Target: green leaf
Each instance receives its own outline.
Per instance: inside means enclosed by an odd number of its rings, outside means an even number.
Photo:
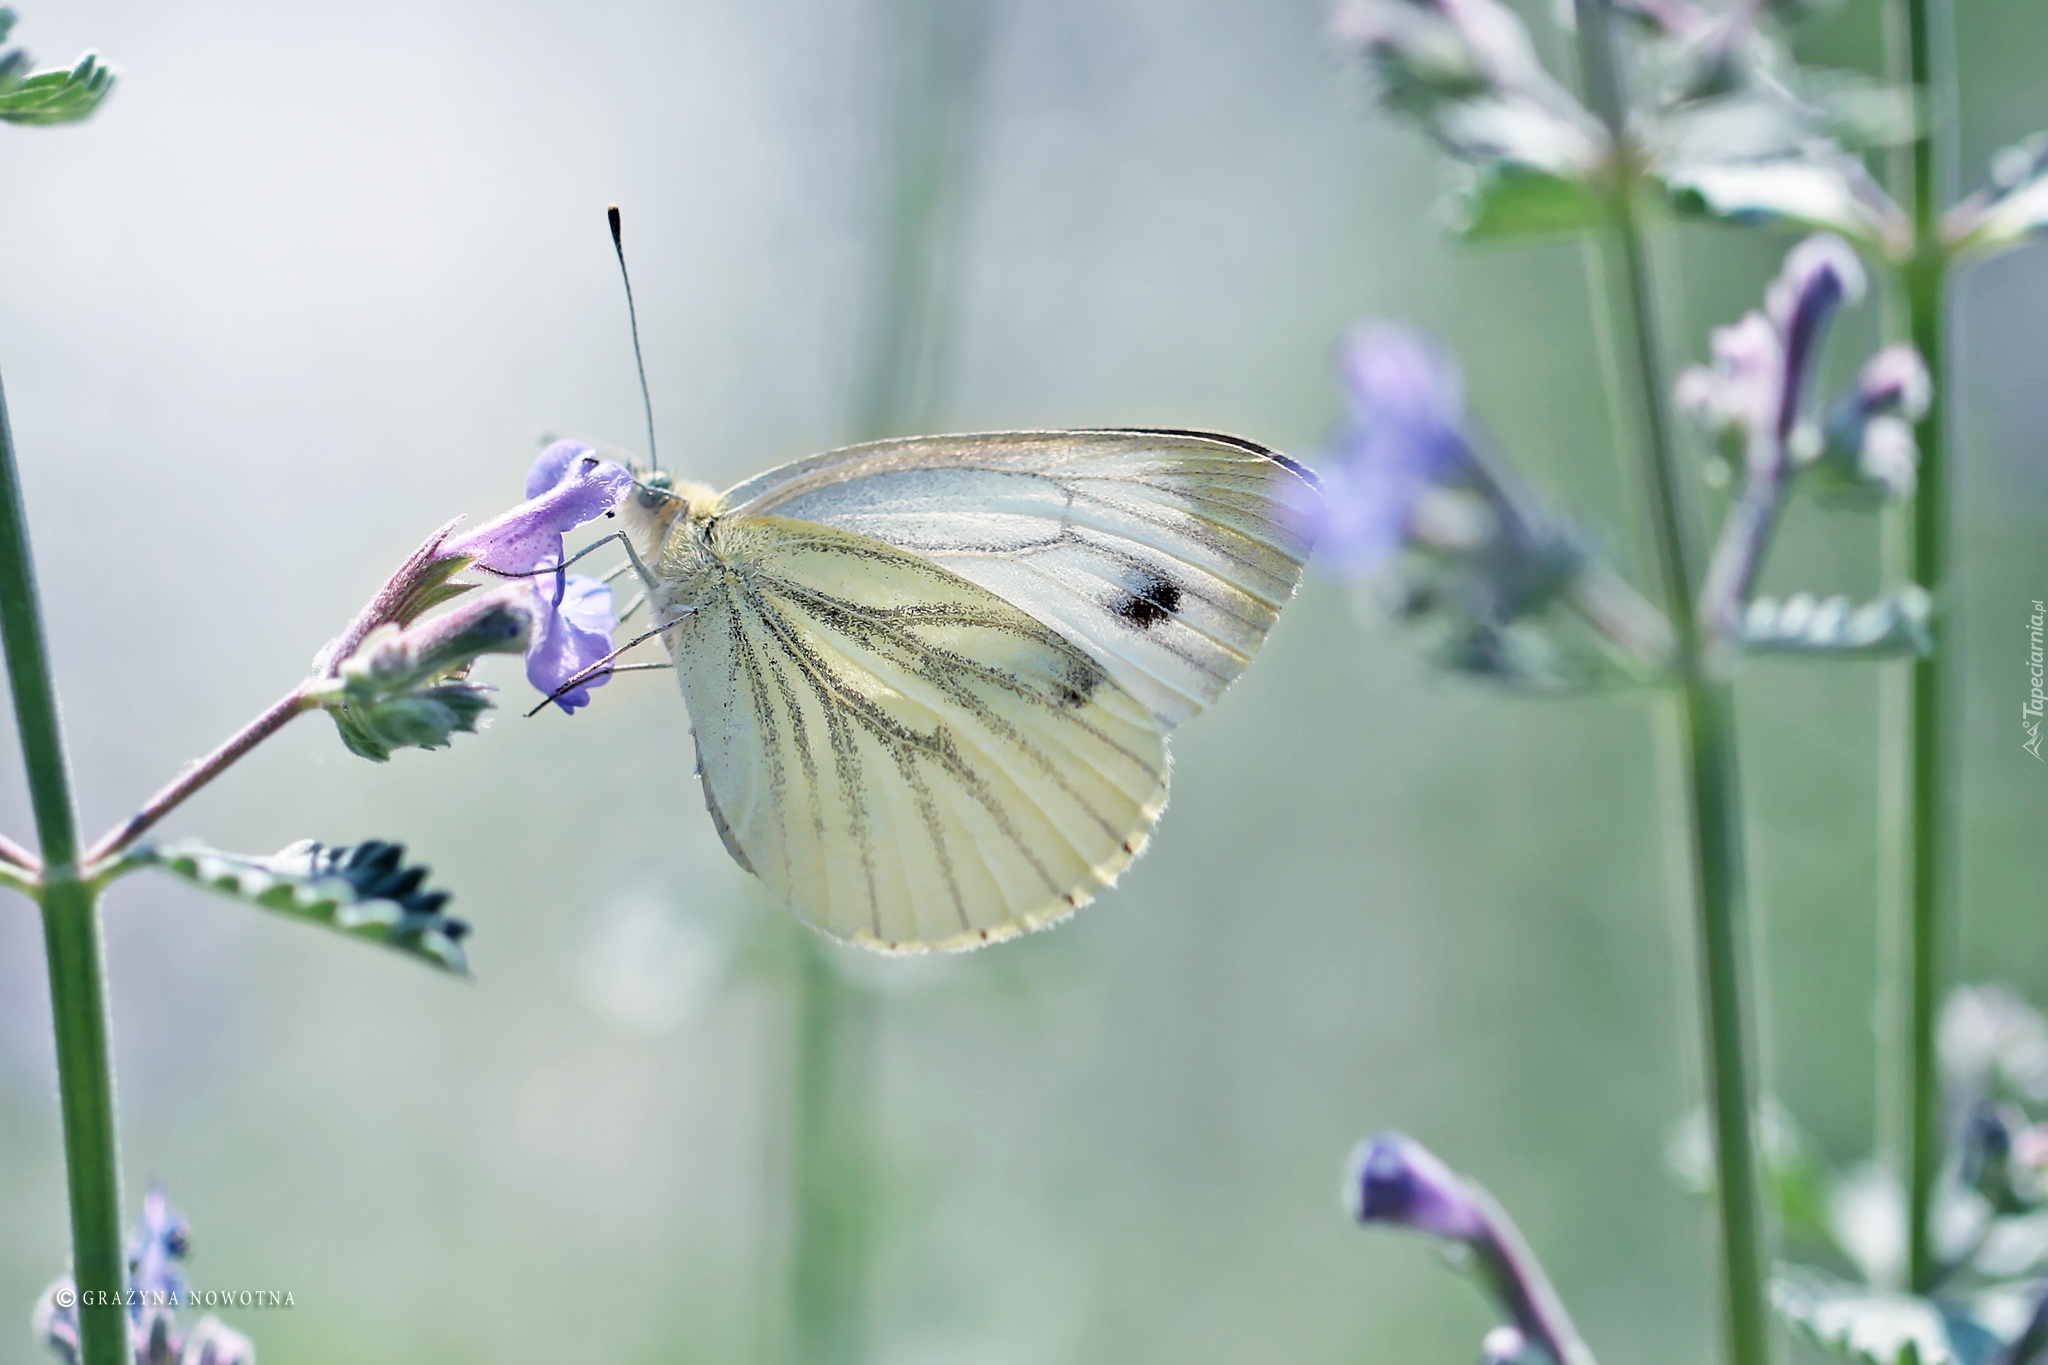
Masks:
[[[1783,600],[1759,597],[1748,604],[1741,626],[1742,645],[1748,651],[1855,657],[1913,657],[1931,653],[1931,597],[1916,584],[1859,606],[1840,594],[1823,599],[1801,592]]]
[[[1581,184],[1527,167],[1501,163],[1481,168],[1454,201],[1453,232],[1463,241],[1480,242],[1581,231],[1603,222],[1604,208],[1601,199]]]
[[[1993,158],[1991,183],[1946,214],[1940,227],[1945,243],[1959,253],[1987,254],[2007,249],[2048,230],[2048,133],[2037,133],[2001,151]]]
[[[1780,1275],[1771,1288],[1773,1308],[1784,1323],[1830,1354],[1867,1365],[1977,1365],[1984,1359],[1981,1327],[1959,1344],[1951,1332],[1949,1318],[1935,1302],[1914,1296],[1881,1292],[1806,1270],[1794,1269]]]
[[[70,69],[41,72],[0,85],[0,121],[44,126],[81,121],[94,113],[114,87],[116,79],[113,69],[100,63],[95,54],[88,52]]]
[[[322,703],[336,723],[340,738],[353,754],[378,762],[385,762],[400,748],[438,749],[448,747],[457,733],[477,733],[483,717],[493,708],[491,687],[458,679],[389,696],[376,695],[357,698],[341,692],[335,701]]]
[[[1662,168],[1658,175],[1676,212],[1686,215],[1709,217],[1744,225],[1764,224],[1795,229],[1833,231],[1879,254],[1897,259],[1911,249],[1911,228],[1902,212],[1856,159],[1836,151],[1817,150],[1803,154],[1754,160],[1680,161]]]
[[[305,839],[267,858],[229,853],[189,841],[135,849],[129,856],[130,863],[156,867],[208,889],[300,921],[321,925],[346,935],[403,952],[460,976],[470,970],[461,942],[469,930],[466,923],[441,912],[449,893],[422,889],[428,869],[405,863],[403,845],[374,840],[350,846],[330,847]]]
[[[476,588],[479,584],[454,581],[455,576],[475,563],[472,556],[455,555],[438,557],[428,561],[408,584],[406,593],[391,610],[390,620],[402,627],[411,624],[434,608]]]

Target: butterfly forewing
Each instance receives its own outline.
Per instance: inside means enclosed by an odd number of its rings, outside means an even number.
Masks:
[[[806,919],[838,937],[898,950],[976,946],[1060,918],[1110,883],[1142,846],[1166,799],[1166,726],[1104,663],[1056,628],[936,562],[865,536],[804,520],[728,514],[686,526],[661,566],[668,598],[697,609],[667,636],[693,720],[707,801],[730,850]]]
[[[770,471],[731,490],[720,502],[727,515],[799,518],[857,533],[922,556],[987,589],[1086,651],[1169,728],[1210,704],[1245,667],[1296,586],[1310,543],[1317,495],[1312,476],[1295,463],[1236,438],[1163,431],[1080,431],[915,438],[847,448]]]

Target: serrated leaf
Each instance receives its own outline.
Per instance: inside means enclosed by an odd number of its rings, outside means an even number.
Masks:
[[[1580,231],[1599,224],[1605,216],[1604,201],[1581,184],[1526,167],[1498,163],[1479,170],[1470,184],[1456,196],[1453,232],[1467,243]]]
[[[1832,150],[1818,149],[1811,153],[1757,160],[1681,161],[1661,168],[1658,175],[1676,212],[1750,225],[1760,224],[1836,232],[1874,251],[1896,258],[1911,248],[1911,230],[1904,215],[1856,159]]]
[[[346,935],[400,951],[458,975],[468,975],[468,963],[461,942],[468,932],[467,924],[442,912],[449,893],[422,889],[429,869],[405,863],[403,845],[376,840],[334,848],[306,839],[268,857],[228,853],[190,841],[138,848],[129,857],[138,864],[156,867],[208,889],[291,918],[329,928]]]
[[[1920,656],[1931,652],[1932,600],[1923,588],[1912,586],[1860,606],[1839,595],[1823,599],[1801,592],[1781,601],[1760,597],[1748,604],[1741,626],[1742,647],[1752,652],[1862,658]]]
[[[116,81],[115,71],[99,62],[95,54],[88,52],[70,69],[39,72],[0,88],[0,122],[45,126],[80,121],[90,116],[111,92]]]
[[[1982,1342],[1973,1338],[1961,1346],[1952,1336],[1947,1315],[1932,1301],[1914,1296],[1881,1292],[1809,1271],[1794,1271],[1781,1275],[1772,1286],[1772,1306],[1782,1321],[1829,1354],[1868,1365],[1979,1365],[1985,1357],[1963,1347],[1981,1348]]]

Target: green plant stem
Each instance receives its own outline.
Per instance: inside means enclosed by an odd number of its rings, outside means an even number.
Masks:
[[[1951,20],[1944,0],[1902,0],[1893,74],[1926,94],[1928,115],[1903,159],[1916,247],[1900,272],[1907,333],[1933,379],[1933,401],[1916,430],[1920,465],[1908,536],[1909,576],[1932,596],[1931,651],[1909,666],[1906,760],[1907,865],[1898,958],[1904,1007],[1896,1011],[1901,1037],[1894,1043],[1902,1108],[1898,1141],[1906,1186],[1908,1286],[1917,1291],[1931,1290],[1940,1273],[1933,1226],[1935,1190],[1942,1160],[1935,1027],[1956,925],[1956,746],[1954,742],[1955,590],[1950,578],[1951,471],[1948,459],[1945,289],[1949,260],[1937,233],[1948,186],[1940,135],[1950,107],[1946,52]]]
[[[128,1357],[117,1135],[104,968],[96,891],[79,878],[76,824],[58,711],[28,537],[26,514],[4,399],[0,393],[0,630],[43,862],[42,911],[52,1003],[78,1308],[84,1365],[123,1365]]]
[[[866,1268],[871,1252],[874,1169],[871,1102],[881,1019],[874,993],[846,980],[830,957],[831,947],[807,932],[799,946],[796,1101],[794,1128],[797,1228],[792,1272],[794,1359],[804,1365],[851,1365],[867,1356],[868,1316]]]
[[[1744,918],[1744,862],[1732,695],[1709,671],[1694,596],[1701,574],[1700,554],[1684,500],[1667,404],[1667,381],[1659,354],[1651,273],[1635,193],[1624,97],[1607,0],[1576,0],[1582,78],[1590,103],[1614,141],[1618,171],[1611,201],[1617,311],[1617,346],[1639,402],[1657,572],[1674,629],[1690,867],[1704,1008],[1702,1026],[1720,1230],[1724,1350],[1732,1365],[1767,1365],[1770,1355],[1761,1208],[1752,1116],[1755,1098],[1746,974],[1748,955]]]
[[[852,400],[851,426],[856,440],[901,435],[926,419],[941,383],[965,180],[978,110],[992,0],[896,0],[890,9],[895,64],[888,163],[879,210],[872,290]],[[793,1358],[803,1365],[855,1365],[867,1357],[867,1266],[873,1257],[875,1199],[873,1085],[882,1025],[882,1003],[870,990],[845,978],[832,962],[832,946],[806,933],[799,947],[793,1146],[795,1196],[792,1283]]]

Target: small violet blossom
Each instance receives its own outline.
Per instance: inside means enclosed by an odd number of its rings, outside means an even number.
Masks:
[[[1347,1205],[1358,1222],[1387,1224],[1454,1241],[1479,1242],[1490,1235],[1485,1211],[1471,1187],[1424,1146],[1398,1133],[1383,1133],[1361,1144],[1354,1154],[1346,1185]]]
[[[1838,237],[1817,234],[1794,247],[1766,294],[1763,308],[1711,334],[1711,364],[1690,368],[1678,378],[1676,399],[1719,443],[1726,467],[1751,478],[1776,480],[1812,471],[1815,492],[1843,501],[1873,503],[1911,493],[1918,459],[1911,424],[1926,413],[1932,394],[1925,365],[1909,345],[1883,348],[1865,364],[1852,387],[1825,407],[1821,421],[1810,412],[1821,342],[1836,311],[1864,297],[1866,273],[1852,249]]]
[[[1357,329],[1340,353],[1338,371],[1351,411],[1319,468],[1324,495],[1317,542],[1321,564],[1347,577],[1369,579],[1395,617],[1423,625],[1436,637],[1429,651],[1438,666],[1517,687],[1546,691],[1648,676],[1662,666],[1667,632],[1659,614],[1585,550],[1566,524],[1494,467],[1467,419],[1459,370],[1442,348],[1418,332],[1390,324],[1370,324]]]
[[[1401,1134],[1387,1131],[1361,1143],[1352,1156],[1344,1191],[1347,1208],[1357,1221],[1407,1229],[1468,1247],[1472,1271],[1509,1321],[1488,1334],[1483,1348],[1484,1365],[1592,1365],[1592,1357],[1539,1264],[1504,1211],[1483,1191],[1458,1175],[1426,1147]]]
[[[531,577],[538,619],[526,652],[526,674],[535,688],[549,695],[609,654],[617,625],[608,585],[585,575],[542,572],[560,565],[564,558],[563,534],[609,513],[632,487],[632,474],[619,464],[600,459],[588,444],[565,440],[552,443],[539,456],[526,478],[527,501],[473,530],[452,537],[443,544],[444,553],[470,556],[483,571],[506,577]],[[599,674],[553,700],[567,713],[589,702],[589,688],[604,684],[609,674]]]
[[[1781,272],[1766,292],[1764,308],[1710,334],[1712,364],[1688,369],[1676,384],[1676,401],[1721,440],[1731,454],[1739,450],[1744,468],[1753,475],[1773,476],[1783,469],[1800,424],[1822,339],[1835,311],[1862,298],[1866,285],[1865,273],[1853,250],[1838,237],[1820,234],[1802,241],[1788,254]]]
[[[180,1326],[177,1310],[191,1303],[188,1285],[179,1267],[190,1251],[190,1226],[172,1209],[161,1189],[152,1189],[145,1197],[140,1225],[129,1247],[129,1333],[134,1365],[253,1365],[256,1350],[249,1339],[208,1314],[188,1330]],[[68,1277],[53,1284],[44,1292],[33,1317],[37,1337],[62,1361],[75,1365],[81,1357],[75,1286]]]
[[[1333,461],[1320,470],[1325,495],[1324,517],[1317,544],[1325,562],[1355,574],[1377,568],[1423,528],[1423,506],[1433,488],[1469,482],[1475,465],[1466,436],[1462,381],[1452,360],[1430,341],[1416,332],[1390,324],[1369,324],[1356,331],[1341,353],[1338,369],[1351,412],[1338,437]]]

